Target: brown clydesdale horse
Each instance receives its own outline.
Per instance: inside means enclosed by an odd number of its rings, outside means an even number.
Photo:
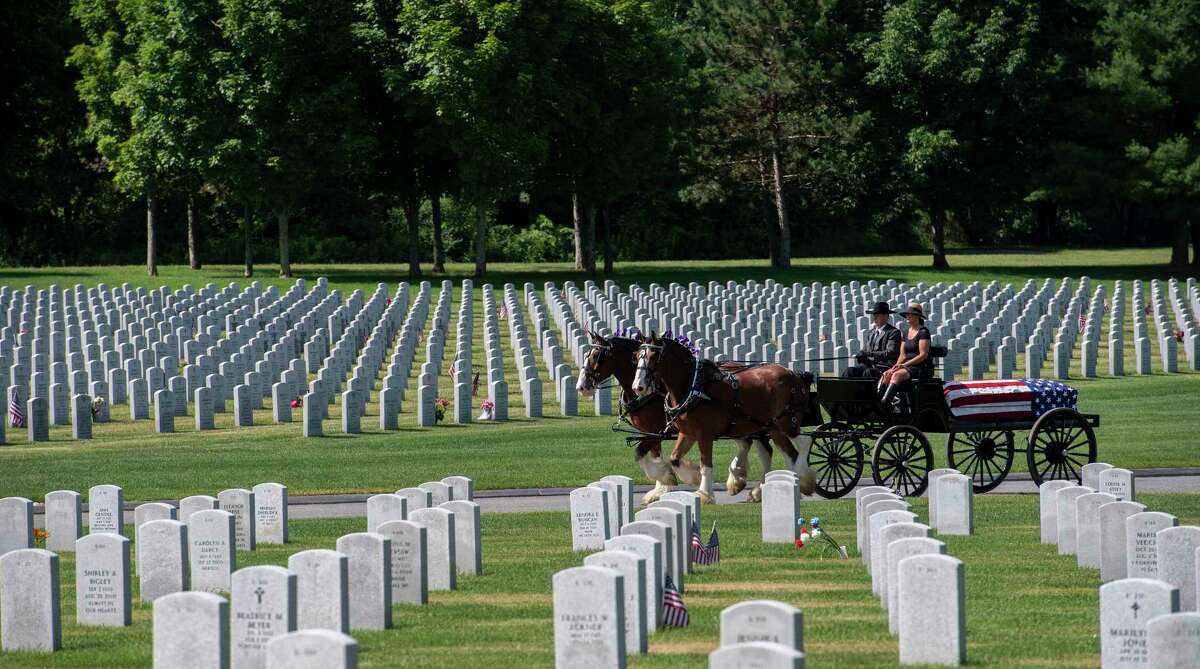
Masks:
[[[633,391],[633,382],[636,370],[636,355],[642,343],[641,339],[618,336],[606,337],[590,332],[591,348],[581,367],[577,385],[578,392],[583,396],[588,396],[610,377],[615,378],[623,390],[621,400],[628,421],[640,432],[654,435],[662,434],[666,424],[662,393],[652,392],[640,397]],[[661,439],[647,436],[640,439],[635,450],[635,460],[651,480],[655,482],[655,488],[646,494],[643,501],[646,505],[657,500],[678,481],[668,462],[661,457]],[[755,446],[765,474],[771,467],[771,448],[762,434],[752,437],[736,439],[738,451],[731,463],[727,487],[730,494],[737,495],[746,485],[747,459],[751,444]],[[757,489],[750,494],[752,499],[758,499]],[[712,495],[710,490],[700,495]]]
[[[812,380],[809,374],[798,375],[777,364],[745,366],[736,371],[723,370],[712,362],[699,359],[687,348],[672,338],[652,336],[639,350],[633,388],[640,396],[649,392],[656,384],[667,392],[665,413],[668,421],[673,420],[680,434],[670,456],[671,466],[679,478],[691,484],[699,483],[701,497],[711,500],[712,446],[717,438],[743,438],[765,431],[788,460],[788,468],[798,473],[801,493],[814,493],[816,481],[814,473],[807,463],[811,440],[801,434]],[[699,478],[683,464],[682,458],[694,443],[699,443],[702,468]]]

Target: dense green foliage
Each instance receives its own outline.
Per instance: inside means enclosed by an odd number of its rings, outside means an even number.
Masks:
[[[272,261],[287,276],[291,262],[407,262],[413,275],[430,259],[472,262],[481,274],[488,260],[575,260],[577,269],[594,272],[598,260],[768,256],[781,268],[792,256],[933,248],[935,265],[944,264],[945,246],[1036,244],[1107,245],[1171,244],[1173,266],[1197,265],[1200,189],[1200,4],[1175,0],[865,0],[507,0],[359,0],[355,3],[293,0],[58,0],[45,3],[7,3],[0,12],[4,43],[0,162],[0,264],[131,263],[145,254],[151,274],[157,262],[237,262]],[[567,247],[544,221],[574,235]]]

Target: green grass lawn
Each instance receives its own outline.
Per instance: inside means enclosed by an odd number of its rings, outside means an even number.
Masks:
[[[415,427],[416,368],[411,378],[398,432],[379,432],[375,393],[362,422],[364,434],[348,436],[340,434],[340,408],[332,405],[324,439],[303,439],[300,423],[273,425],[269,408],[255,412],[255,428],[234,428],[232,413],[217,414],[217,430],[197,433],[193,417],[176,418],[176,435],[154,435],[151,421],[130,422],[126,405],[112,407],[114,422],[96,426],[92,442],[71,442],[69,426],[51,428],[51,442],[28,444],[24,430],[8,429],[8,444],[0,447],[0,496],[19,495],[38,500],[56,488],[83,491],[101,482],[124,486],[127,500],[172,499],[275,479],[288,485],[292,494],[387,491],[454,473],[472,476],[480,489],[580,485],[610,473],[623,473],[644,479],[621,435],[612,432],[613,417],[592,417],[591,402],[580,398],[580,418],[559,417],[553,389],[544,384],[544,418],[525,420],[507,327],[499,328],[510,388],[510,423]],[[903,281],[1022,282],[1028,278],[1090,275],[1097,282],[1170,276],[1160,262],[1169,255],[1161,249],[951,255],[952,271],[928,270],[926,256],[798,259],[790,272],[776,272],[760,261],[695,261],[617,264],[616,280],[660,283],[717,280],[841,281],[896,278]],[[1100,352],[1101,378],[1071,380],[1080,391],[1080,410],[1100,414],[1099,459],[1130,468],[1200,465],[1194,434],[1200,433],[1200,374],[1106,377],[1107,352]],[[242,282],[241,267],[208,267],[200,272],[170,265],[152,280],[139,267],[0,268],[0,283],[16,287],[107,283],[146,286]],[[371,292],[379,281],[393,286],[405,278],[404,267],[394,265],[296,266],[297,276],[326,276],[346,294],[358,287]],[[488,279],[499,289],[506,283],[583,280],[566,265],[498,265]],[[478,288],[475,293],[473,361],[482,370],[483,312]],[[467,265],[451,265],[447,276],[456,282],[450,320],[458,318],[458,281],[471,271]],[[717,479],[723,480],[732,448],[723,442],[716,454]],[[936,467],[945,463],[945,435],[932,434]],[[1027,470],[1021,447],[1026,435],[1018,433],[1014,471]],[[450,397],[450,379],[444,375],[439,382],[441,396]],[[265,284],[288,285],[292,280],[257,276]],[[1132,342],[1126,349],[1126,370],[1133,369]],[[541,378],[548,378],[535,343]],[[271,267],[259,266],[259,275],[271,274]]]
[[[362,667],[546,667],[553,663],[550,581],[553,572],[582,563],[582,554],[572,554],[567,513],[485,514],[482,520],[484,575],[460,578],[457,592],[431,594],[429,606],[395,606],[392,631],[356,633]],[[690,628],[662,630],[651,637],[649,655],[631,657],[630,667],[705,666],[707,653],[717,645],[719,610],[745,599],[770,598],[788,602],[804,610],[805,640],[809,667],[895,667],[899,645],[888,633],[886,614],[871,591],[869,576],[857,558],[840,561],[812,550],[760,544],[758,505],[744,504],[704,508],[704,522],[719,521],[723,561],[687,578],[684,598],[692,618]],[[1095,667],[1099,664],[1097,571],[1076,568],[1075,557],[1057,555],[1055,547],[1039,545],[1037,499],[1033,496],[983,496],[976,500],[976,536],[943,538],[950,554],[966,562],[968,658],[972,666],[1014,666]],[[149,667],[151,656],[151,606],[134,603],[134,625],[123,629],[83,628],[74,625],[74,558],[62,555],[63,651],[54,655],[0,654],[0,667]],[[365,529],[364,518],[292,521],[291,544],[238,553],[238,565],[285,564],[290,554],[307,548],[332,548],[338,536]],[[843,500],[819,505],[822,522],[831,535],[854,550],[853,501]],[[1151,508],[1176,514],[1184,524],[1200,523],[1200,495],[1142,495],[1139,499]],[[925,518],[925,500],[913,500],[916,513]],[[801,511],[816,513],[811,505]]]

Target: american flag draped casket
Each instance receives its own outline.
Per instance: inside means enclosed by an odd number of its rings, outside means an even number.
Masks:
[[[1077,404],[1078,390],[1064,383],[1050,379],[1010,379],[1000,380],[956,381],[944,383],[943,388],[946,402],[954,419],[967,422],[982,422],[1031,421],[1053,409],[1063,407],[1075,409]]]

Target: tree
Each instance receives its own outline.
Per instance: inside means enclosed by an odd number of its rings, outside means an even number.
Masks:
[[[535,188],[552,194],[570,194],[576,270],[596,272],[596,223],[608,206],[635,190],[654,184],[668,171],[674,169],[675,148],[681,124],[682,92],[686,71],[673,22],[662,3],[616,3],[597,0],[577,0],[563,3],[556,26],[556,44],[546,48],[557,54],[546,59],[536,103],[546,108],[546,128],[551,138],[548,155],[534,175]]]
[[[548,152],[548,110],[542,104],[543,71],[552,67],[552,59],[559,54],[559,7],[547,5],[472,2],[448,3],[437,0],[409,0],[401,9],[400,24],[411,45],[407,61],[413,87],[422,94],[445,124],[450,147],[456,157],[458,190],[462,199],[476,206],[475,245],[475,275],[480,278],[486,271],[486,242],[490,213],[498,200],[518,194],[528,186],[532,171],[541,164]]]
[[[834,59],[848,47],[835,23],[828,19],[835,5],[789,0],[697,0],[688,16],[688,42],[699,64],[697,75],[703,87],[696,141],[698,158],[708,179],[692,192],[694,196],[706,191],[723,191],[722,181],[741,184],[770,198],[771,219],[768,225],[772,267],[787,268],[791,262],[793,214],[789,205],[788,184],[805,183],[821,145],[842,143],[851,132],[833,81],[838,64]]]
[[[882,30],[866,44],[864,53],[870,69],[866,80],[889,94],[886,107],[878,113],[905,141],[901,157],[910,190],[928,216],[933,244],[933,267],[946,268],[945,231],[948,219],[965,226],[978,225],[994,210],[1009,207],[1028,191],[1029,133],[1034,126],[1024,102],[1036,98],[1045,81],[1047,63],[1034,57],[1040,53],[1033,46],[1041,28],[1039,4],[1030,0],[983,1],[904,0],[889,7],[884,14]]]
[[[1200,268],[1200,219],[1197,210],[1200,200],[1200,92],[1195,83],[1200,80],[1200,55],[1195,48],[1200,15],[1200,7],[1194,3],[1165,0],[1106,1],[1095,40],[1103,61],[1087,74],[1089,83],[1097,89],[1113,96],[1123,122],[1121,126],[1135,194],[1152,203],[1172,227],[1172,266],[1187,266],[1189,240],[1196,249],[1192,264]]]
[[[164,197],[183,192],[190,198],[200,189],[225,116],[217,96],[216,77],[208,52],[221,42],[216,25],[217,5],[207,0],[78,0],[72,9],[80,21],[87,41],[75,49],[70,60],[83,74],[77,89],[88,108],[89,130],[117,185],[127,192],[143,194],[146,199],[147,270],[152,277],[157,275],[159,210]],[[193,216],[189,214],[189,243],[194,239]]]
[[[274,213],[278,226],[280,276],[291,277],[290,222],[319,178],[342,178],[350,161],[369,144],[369,137],[362,133],[357,116],[355,81],[348,75],[357,69],[352,28],[355,18],[352,5],[340,0],[219,0],[224,11],[220,25],[229,44],[228,68],[224,82],[224,90],[236,108],[242,127],[239,136],[254,159],[261,181],[250,184],[259,191],[267,208]],[[245,202],[254,199],[241,184],[234,184]]]

